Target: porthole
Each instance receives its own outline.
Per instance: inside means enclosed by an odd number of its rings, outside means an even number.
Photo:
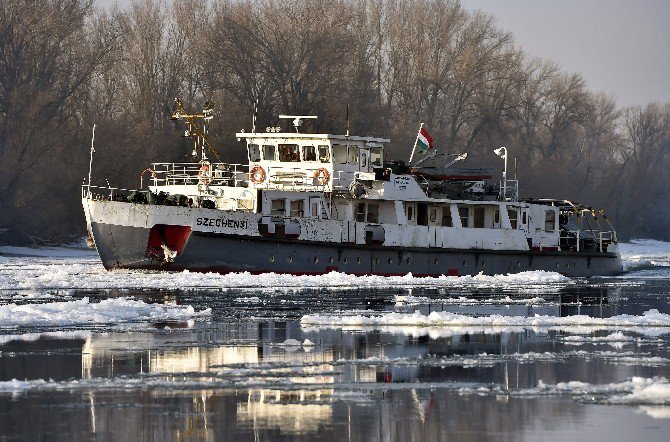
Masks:
[[[318,257],[314,257],[314,263],[318,263],[319,262],[319,258]]]
[[[566,263],[566,269],[569,269],[570,267],[569,263]]]
[[[348,263],[348,258],[344,257],[346,258],[343,258],[343,263],[346,264]]]
[[[332,257],[329,258],[329,263],[333,263],[334,262],[334,258]]]
[[[361,264],[361,260],[360,257],[357,257],[356,262],[357,260],[357,264]]]
[[[392,259],[390,258],[389,257],[387,261],[389,265],[392,264]]]
[[[463,264],[462,262],[463,267],[467,267],[467,260],[463,260]]]
[[[379,264],[379,258],[375,258],[375,264]]]
[[[411,264],[411,258],[407,258],[406,260],[406,264],[409,264],[407,265]]]
[[[287,262],[291,263],[293,260],[292,256],[290,256],[287,258]]]
[[[274,262],[275,258],[274,256],[270,256],[269,258],[269,262]]]
[[[437,266],[438,266],[439,262],[436,258],[434,261],[434,265]]]
[[[557,261],[556,265],[556,269],[559,269],[559,264]]]
[[[520,268],[521,264],[519,261],[517,261],[516,266],[518,268]]]
[[[482,265],[480,266],[485,267],[486,266],[486,262],[484,261],[482,261]]]

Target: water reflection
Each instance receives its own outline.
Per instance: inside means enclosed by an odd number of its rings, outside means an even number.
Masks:
[[[210,303],[219,319],[187,329],[175,329],[173,324],[156,324],[154,329],[127,331],[76,331],[0,339],[0,382],[14,379],[54,379],[55,387],[28,390],[13,397],[0,394],[0,435],[20,435],[39,440],[54,431],[77,438],[90,438],[104,433],[131,440],[150,433],[155,439],[292,439],[297,437],[345,440],[445,440],[451,438],[512,440],[533,439],[539,427],[563,433],[583,424],[590,406],[564,397],[515,397],[515,392],[537,386],[539,381],[549,384],[572,381],[600,384],[619,382],[634,376],[650,377],[667,375],[668,365],[645,363],[644,358],[670,359],[667,335],[655,341],[647,338],[622,342],[620,348],[588,342],[576,348],[560,339],[564,332],[538,332],[528,329],[498,332],[469,330],[440,335],[399,333],[389,330],[304,329],[298,320],[302,314],[315,311],[315,303],[295,308],[291,317],[260,317],[224,321],[235,293],[219,295],[217,303]],[[360,311],[451,311],[464,314],[549,315],[561,316],[579,314],[606,316],[629,312],[631,294],[624,287],[599,287],[595,289],[568,288],[526,304],[499,302],[501,293],[482,292],[465,294],[480,303],[452,303],[448,299],[464,297],[463,292],[449,293],[429,289],[399,294],[414,297],[412,302],[396,303],[396,293],[370,296],[378,301],[369,303],[365,294],[352,302]],[[665,412],[657,409],[636,414],[624,406],[614,411],[620,421],[650,419]],[[463,393],[462,387],[499,386],[498,395]],[[282,300],[316,295],[288,294],[272,299],[262,308],[271,316],[273,303],[282,304]],[[316,310],[330,312],[341,309],[345,302],[338,298]],[[638,296],[634,305],[656,306],[657,296],[641,302]],[[40,416],[37,424],[29,426],[21,416]],[[258,306],[235,311],[243,316]],[[588,417],[590,424],[598,421],[600,415]],[[610,414],[606,425],[617,427]],[[622,357],[632,358],[635,363],[622,363]],[[654,431],[644,433],[653,439]],[[307,338],[314,345],[303,345]],[[667,428],[667,420],[658,420]]]

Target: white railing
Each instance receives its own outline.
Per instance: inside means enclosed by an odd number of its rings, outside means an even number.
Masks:
[[[200,163],[152,163],[150,169],[145,171],[151,173],[150,179],[153,186],[170,185],[194,185],[205,182],[211,186],[221,186],[244,187],[244,183],[248,182],[248,165],[225,163],[210,163],[207,169]]]
[[[578,252],[587,249],[603,252],[607,250],[607,245],[616,241],[616,233],[613,231],[586,231],[588,235],[584,235],[582,230],[571,230],[563,232],[567,234],[567,235],[560,236],[561,249],[572,248]],[[583,243],[589,240],[593,241],[593,246],[586,248]],[[563,244],[567,244],[564,247]]]
[[[518,201],[519,193],[519,184],[518,180],[513,180],[505,179],[500,181],[500,185],[499,196],[501,201]]]

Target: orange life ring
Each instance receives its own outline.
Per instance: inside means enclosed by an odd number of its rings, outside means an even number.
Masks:
[[[210,170],[210,167],[208,163],[203,163],[198,173],[199,182],[205,185],[209,185],[212,181]]]
[[[140,176],[141,182],[143,178],[143,177],[146,172],[151,172],[151,177],[155,179],[157,176],[156,172],[149,167],[150,168],[147,168],[141,172]]]
[[[249,174],[249,178],[253,183],[257,184],[261,183],[265,181],[266,175],[265,171],[260,165],[256,165],[250,170]]]
[[[318,185],[323,186],[325,186],[329,181],[329,173],[325,168],[321,168],[315,171],[313,176],[317,181]]]

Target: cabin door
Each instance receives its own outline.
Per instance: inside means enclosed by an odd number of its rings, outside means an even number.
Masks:
[[[359,151],[359,171],[364,172],[369,172],[370,170],[370,149],[368,148],[360,148]]]

